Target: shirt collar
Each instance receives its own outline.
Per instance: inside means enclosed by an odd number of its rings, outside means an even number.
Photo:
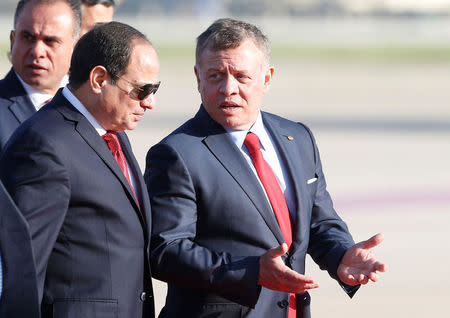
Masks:
[[[223,127],[236,145],[237,145],[239,149],[242,149],[247,133],[251,132],[257,135],[260,140],[261,146],[262,144],[262,149],[267,149],[268,145],[271,143],[270,138],[263,124],[261,112],[259,111],[255,122],[249,130],[235,130],[227,127]]]
[[[106,131],[98,122],[95,118],[86,108],[76,96],[72,93],[68,87],[69,86],[65,86],[62,91],[62,93],[67,100],[83,115],[86,117],[86,118],[90,123],[96,130],[100,136],[105,135]]]
[[[53,95],[51,94],[44,93],[37,90],[23,81],[20,76],[16,73],[17,78],[18,78],[25,90],[25,91],[29,97],[34,107],[38,110],[43,106],[45,105],[47,101],[53,97]]]

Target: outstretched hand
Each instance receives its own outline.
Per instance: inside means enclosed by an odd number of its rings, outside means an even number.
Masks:
[[[369,279],[375,283],[378,279],[377,271],[384,272],[386,268],[385,264],[377,261],[372,252],[371,249],[379,244],[383,241],[383,234],[379,233],[365,241],[356,244],[349,248],[342,259],[337,272],[339,278],[343,282],[349,285],[366,284],[368,283]]]
[[[273,290],[298,294],[310,289],[319,287],[319,284],[311,278],[300,274],[286,266],[281,257],[283,255],[289,250],[287,246],[284,242],[282,245],[271,249],[261,256],[260,263],[259,279],[258,284],[267,288]]]

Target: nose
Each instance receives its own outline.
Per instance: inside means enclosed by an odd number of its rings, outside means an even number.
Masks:
[[[235,77],[229,74],[229,75],[225,77],[220,85],[220,87],[219,91],[225,95],[228,96],[230,96],[238,93],[239,89],[238,88],[238,83]]]
[[[46,47],[45,43],[42,41],[34,41],[32,45],[30,50],[30,54],[35,58],[40,58],[45,57]]]
[[[141,101],[140,102],[140,106],[146,109],[152,109],[154,108],[156,103],[155,94],[151,94],[146,97],[146,98]]]

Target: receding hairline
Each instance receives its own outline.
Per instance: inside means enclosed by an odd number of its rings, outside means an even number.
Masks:
[[[33,9],[42,6],[51,6],[56,5],[60,3],[65,4],[69,11],[72,17],[71,21],[73,30],[72,35],[74,39],[78,39],[81,25],[76,22],[80,21],[81,24],[81,15],[79,18],[77,13],[70,3],[66,0],[47,0],[37,1],[32,0],[25,2],[23,6],[18,13],[15,12],[13,24],[14,30],[16,29],[18,22],[21,18],[25,10],[29,8]]]

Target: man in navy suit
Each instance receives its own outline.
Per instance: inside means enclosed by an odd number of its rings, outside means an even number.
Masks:
[[[268,317],[273,318],[310,317],[308,290],[319,286],[314,279],[304,275],[305,257],[307,253],[342,286],[349,296],[353,296],[360,284],[378,280],[376,271],[384,271],[386,267],[373,256],[370,249],[382,241],[382,235],[378,234],[366,241],[355,244],[345,224],[335,212],[330,196],[327,191],[318,151],[311,131],[303,125],[260,110],[263,95],[269,89],[275,69],[270,65],[270,50],[267,38],[254,25],[230,19],[220,19],[213,24],[197,38],[195,73],[202,102],[199,112],[148,152],[144,178],[150,195],[153,216],[151,261],[154,277],[168,282],[168,296],[160,317]]]
[[[31,244],[31,240],[27,223],[0,181],[0,318],[16,317],[39,318],[39,311],[35,265]]]
[[[149,232],[151,228],[150,204],[142,175],[124,130],[134,130],[146,111],[155,107],[154,94],[158,88],[159,60],[154,48],[144,35],[130,26],[115,21],[95,28],[83,36],[77,44],[72,57],[68,86],[58,91],[50,103],[22,124],[12,136],[0,159],[0,177],[29,225],[36,265],[38,292],[43,317],[77,318],[82,317],[114,317],[121,318],[154,316],[154,307],[149,259]]]
[[[10,44],[11,48],[10,57],[12,64],[12,68],[0,82],[0,154],[11,135],[18,126],[49,101],[67,79],[72,51],[80,32],[80,19],[81,14],[79,1],[69,0],[20,0],[15,11],[14,22],[14,29],[10,34]]]

